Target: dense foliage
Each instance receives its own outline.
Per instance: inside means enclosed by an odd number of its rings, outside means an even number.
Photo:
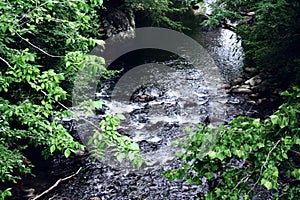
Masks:
[[[0,200],[11,194],[11,189],[12,183],[17,183],[26,173],[30,173],[32,165],[23,153],[26,148],[35,146],[42,148],[42,155],[46,158],[57,151],[63,152],[66,157],[78,150],[84,150],[84,146],[75,140],[59,122],[62,119],[71,115],[70,111],[64,104],[70,102],[72,83],[75,79],[77,72],[87,67],[95,73],[101,70],[105,70],[103,66],[103,59],[87,55],[94,45],[103,45],[99,31],[100,24],[98,13],[102,6],[102,0],[92,0],[80,1],[76,0],[44,1],[15,0],[11,1],[2,0],[0,4],[0,66],[0,160]],[[115,118],[110,118],[105,121],[107,126],[113,130],[110,134],[109,142],[119,141],[119,135],[115,135]],[[133,145],[125,149],[128,154],[133,147],[136,156],[139,150],[128,138],[122,139],[124,149],[127,144]],[[91,107],[99,106],[99,102],[94,102]],[[129,158],[133,159],[131,153]]]
[[[98,20],[96,10],[103,2],[99,0],[89,1],[40,1],[15,0],[13,1],[0,1],[0,29],[0,95],[0,149],[1,153],[0,174],[0,183],[18,182],[24,173],[29,173],[32,166],[29,161],[21,152],[30,145],[39,146],[43,149],[42,153],[46,158],[57,150],[64,152],[66,157],[79,149],[83,150],[84,146],[73,140],[72,136],[54,118],[61,119],[69,114],[65,111],[60,102],[66,100],[69,94],[61,87],[63,82],[79,70],[90,48],[101,41],[91,38],[95,36]],[[11,193],[7,190],[1,194],[2,198]]]

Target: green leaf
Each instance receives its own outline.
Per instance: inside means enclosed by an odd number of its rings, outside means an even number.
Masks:
[[[217,155],[218,154],[214,151],[210,151],[209,150],[208,155],[210,159],[215,159]]]
[[[273,188],[273,186],[271,182],[269,181],[265,181],[263,185],[269,190]]]
[[[71,153],[70,149],[66,149],[64,152],[65,157],[68,158],[69,157]]]
[[[139,170],[140,169],[143,163],[143,160],[142,159],[138,159],[137,162],[136,166]]]
[[[134,142],[130,145],[130,149],[134,151],[139,151],[140,149],[138,144]]]
[[[128,153],[128,156],[129,160],[133,161],[136,155],[135,152],[131,151]]]
[[[92,103],[93,109],[98,108],[102,108],[103,101],[101,100],[96,100],[98,101],[93,101]]]
[[[68,60],[66,63],[66,68],[68,68],[71,64],[70,60],[69,62]]]
[[[1,29],[3,33],[5,33],[8,27],[3,24],[1,24]]]
[[[276,115],[271,115],[270,118],[273,125],[277,125],[278,123],[278,119],[280,118]]]
[[[34,55],[30,54],[28,56],[29,61],[30,61],[34,62],[35,60],[35,59]]]
[[[50,148],[50,153],[52,154],[56,149],[55,145],[52,145]]]
[[[210,180],[213,178],[214,178],[214,176],[213,172],[208,172],[204,174],[207,179]]]
[[[259,127],[260,125],[260,119],[258,118],[259,119],[255,119],[252,123],[255,127]]]
[[[282,120],[281,120],[279,125],[281,129],[282,129],[288,126],[289,119],[287,117],[283,117]]]
[[[126,154],[125,153],[119,152],[116,157],[119,162],[122,162],[123,160],[126,156]]]
[[[291,174],[293,176],[298,180],[300,180],[300,169],[296,169],[292,171]]]

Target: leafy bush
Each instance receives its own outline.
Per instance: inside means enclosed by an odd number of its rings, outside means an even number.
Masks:
[[[276,198],[289,199],[299,199],[300,191],[300,186],[291,182],[280,184],[279,178],[291,177],[295,180],[300,180],[299,165],[289,153],[294,152],[299,156],[300,150],[300,90],[297,86],[290,92],[286,91],[281,95],[288,97],[287,102],[280,107],[270,118],[263,120],[255,118],[239,117],[232,121],[229,126],[214,127],[201,125],[197,131],[190,133],[186,141],[181,145],[185,148],[185,152],[180,157],[188,163],[181,169],[171,170],[167,176],[172,179],[185,177],[188,182],[202,184],[202,177],[207,178],[210,191],[206,195],[206,199],[239,199],[240,195],[244,199],[248,199],[253,195],[253,191],[256,186],[261,185],[269,190],[274,189]],[[199,148],[207,146],[211,148]],[[233,164],[234,162],[239,163],[239,165]]]
[[[134,165],[138,168],[140,168],[143,162],[143,158],[141,157],[140,152],[139,145],[131,140],[128,136],[122,136],[117,132],[117,128],[120,122],[120,118],[123,116],[114,116],[108,115],[105,119],[100,122],[100,131],[102,132],[97,131],[94,133],[92,138],[90,138],[89,143],[92,149],[91,152],[94,157],[99,159],[105,159],[105,153],[109,146],[110,149],[110,153],[114,153],[115,158],[116,157],[117,161],[122,162],[125,158],[129,159],[132,163]]]
[[[62,82],[70,82],[65,87],[71,87],[70,83],[77,71],[81,69],[84,62],[87,58],[86,54],[95,44],[103,44],[102,40],[92,39],[101,35],[97,32],[98,21],[97,9],[101,8],[102,0],[79,1],[75,0],[51,1],[12,0],[14,1],[0,1],[0,66],[0,150],[1,154],[0,175],[1,183],[17,182],[25,173],[29,173],[32,166],[22,153],[30,144],[42,147],[42,154],[47,157],[57,151],[61,151],[68,157],[73,152],[79,149],[83,150],[84,146],[73,140],[73,138],[55,119],[61,119],[70,114],[62,103],[67,100],[68,94],[62,87]],[[0,195],[2,199],[11,194],[9,189],[1,187]],[[56,66],[60,63],[60,69]]]

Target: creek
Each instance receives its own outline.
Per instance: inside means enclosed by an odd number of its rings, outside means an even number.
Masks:
[[[146,161],[139,171],[127,165],[108,160],[104,161],[94,161],[89,157],[85,156],[79,157],[73,156],[67,160],[58,154],[44,165],[37,161],[37,169],[41,168],[43,171],[36,170],[38,177],[26,185],[36,188],[37,193],[41,192],[56,180],[74,173],[78,168],[82,167],[80,173],[71,179],[63,183],[52,192],[46,195],[41,199],[114,199],[154,199],[200,199],[200,194],[207,191],[207,186],[203,178],[203,186],[189,185],[183,181],[170,181],[161,175],[164,169],[172,167],[178,167],[183,164],[175,156],[177,149],[170,145],[174,141],[185,137],[184,129],[200,123],[210,123],[215,124],[226,123],[239,115],[245,115],[250,110],[242,95],[234,95],[228,94],[220,88],[212,88],[204,79],[208,77],[220,85],[236,78],[241,74],[243,52],[240,43],[233,32],[224,29],[210,30],[205,31],[194,29],[189,35],[203,47],[207,55],[212,58],[213,64],[218,69],[211,69],[207,67],[201,68],[186,60],[183,55],[179,56],[166,51],[154,49],[142,49],[126,53],[110,64],[109,69],[124,69],[120,75],[112,79],[102,81],[95,95],[97,99],[103,99],[103,110],[96,115],[89,116],[88,120],[99,121],[107,114],[122,113],[125,117],[120,126],[119,132],[130,137],[139,144],[142,154]],[[77,137],[86,142],[86,135],[90,134],[89,126],[83,123],[78,125],[78,130],[85,130],[77,133]],[[131,91],[126,101],[120,100],[112,94],[118,94],[118,90],[125,90]],[[138,74],[145,75],[144,81],[137,83],[134,76],[130,76],[133,69],[137,70],[134,75]],[[134,85],[134,90],[130,90],[124,86]],[[166,67],[162,71],[161,65]],[[138,68],[145,65],[148,67]],[[179,49],[181,44],[177,43]]]

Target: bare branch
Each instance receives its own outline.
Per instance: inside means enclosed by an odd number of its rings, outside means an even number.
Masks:
[[[57,58],[61,58],[65,56],[58,56],[52,55],[48,53],[44,50],[33,44],[23,37],[18,33],[16,31],[16,35],[22,39],[23,40],[27,42],[28,44],[37,49],[46,55],[50,57]]]
[[[7,61],[1,57],[0,56],[0,60],[2,60],[7,66],[13,70],[15,69],[7,62],[9,61]]]
[[[233,189],[233,192],[241,183],[245,182],[243,183],[247,182],[254,172],[254,170],[249,174],[248,174],[240,180],[237,184]]]
[[[266,165],[269,159],[271,154],[275,149],[281,140],[278,140],[273,147],[269,152],[265,161],[260,170],[260,174],[259,177],[255,183],[252,187],[252,189],[257,185],[260,179],[262,174],[263,168],[265,168]]]
[[[269,152],[267,156],[266,160],[261,168],[261,174],[264,167],[265,167],[269,159],[271,154],[275,149],[281,140],[278,140],[275,144],[274,146]]]
[[[43,196],[44,195],[48,193],[56,187],[58,186],[58,184],[69,179],[70,179],[75,176],[81,171],[82,167],[80,167],[75,173],[67,177],[60,179],[57,181],[56,181],[54,185],[53,185],[48,189],[40,194],[32,198],[29,199],[31,200],[36,200]]]

